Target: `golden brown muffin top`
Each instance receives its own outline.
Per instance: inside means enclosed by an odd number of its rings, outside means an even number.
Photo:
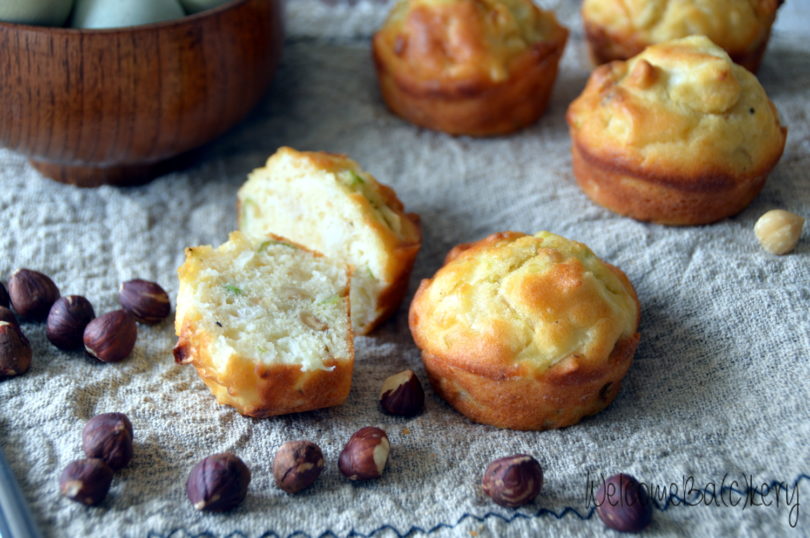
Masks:
[[[598,365],[607,359],[619,339],[634,336],[638,323],[639,310],[633,287],[622,272],[602,261],[585,245],[548,232],[540,232],[533,236],[515,232],[507,232],[492,235],[480,241],[455,248],[448,257],[448,262],[430,279],[423,282],[411,308],[410,319],[413,337],[421,349],[477,374],[492,377],[519,375],[539,375],[567,357],[576,356],[580,365]]]
[[[703,36],[695,36],[648,47],[644,52],[625,62],[614,62],[597,68],[592,74],[584,91],[568,108],[568,121],[574,141],[585,154],[613,162],[615,166],[633,171],[641,170],[662,177],[714,177],[718,179],[756,176],[767,172],[776,163],[784,147],[785,131],[779,122],[778,113],[755,76],[744,68],[732,62],[727,53]]]
[[[779,6],[783,0],[584,0],[581,14],[586,23],[598,25],[611,34],[634,36],[641,43],[659,43],[691,35],[705,35],[727,51],[742,52],[755,46],[767,37]]]
[[[377,34],[378,50],[389,62],[405,64],[414,78],[426,80],[475,80],[481,78],[497,82],[508,78],[510,65],[519,55],[547,41],[558,41],[564,32],[552,13],[537,8],[531,0],[400,0],[393,8],[386,22]]]

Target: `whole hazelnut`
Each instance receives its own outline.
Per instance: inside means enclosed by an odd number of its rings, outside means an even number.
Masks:
[[[251,478],[251,474],[248,468],[240,458],[230,453],[221,453],[209,456],[199,462],[193,467],[186,484],[186,490],[188,498],[196,510],[209,511],[226,511],[236,507],[242,502],[246,495]]]
[[[118,362],[128,357],[134,347],[137,336],[137,326],[133,317],[123,310],[117,310],[103,315],[90,321],[83,332],[83,341],[86,351],[94,357],[103,362]]]
[[[43,273],[27,269],[18,269],[10,277],[8,290],[12,306],[20,317],[34,321],[43,321],[47,316],[51,307],[60,295],[59,290],[51,279]]]
[[[417,415],[423,410],[425,396],[421,383],[412,370],[408,369],[388,377],[383,383],[379,399],[382,410],[389,414],[409,417]]]
[[[597,491],[596,498],[596,512],[605,525],[612,529],[623,532],[639,532],[650,524],[652,517],[652,504],[644,487],[632,476],[625,474],[616,474],[605,480]]]
[[[59,479],[60,490],[61,494],[77,502],[90,506],[95,506],[102,502],[109,491],[113,476],[113,470],[101,459],[90,458],[71,462],[62,472]]]
[[[483,491],[497,504],[508,507],[518,507],[532,502],[538,496],[543,484],[543,474],[542,467],[532,456],[522,454],[495,459],[487,467],[482,480]]]
[[[7,307],[0,306],[0,321],[4,321],[16,325],[18,325],[16,318],[10,309],[6,308]]]
[[[755,224],[754,232],[763,249],[770,253],[777,255],[783,255],[792,251],[797,245],[801,235],[804,224],[804,218],[799,215],[780,209],[775,209],[767,212],[760,217]]]
[[[122,283],[119,292],[119,300],[122,307],[138,321],[147,324],[157,324],[170,314],[171,308],[168,295],[164,289],[156,283],[140,279],[136,279]]]
[[[95,318],[95,313],[90,302],[82,296],[72,295],[61,297],[55,301],[50,310],[46,324],[46,335],[49,341],[57,347],[64,350],[81,349],[83,342],[83,333],[88,323]]]
[[[379,478],[382,474],[387,462],[390,450],[390,444],[385,431],[375,427],[364,427],[352,435],[340,455],[338,464],[340,472],[351,480],[365,480]]]
[[[17,376],[26,373],[30,368],[32,356],[32,350],[29,342],[20,329],[16,324],[5,321],[0,321],[0,379]]]
[[[133,454],[133,427],[127,416],[121,413],[104,413],[91,418],[86,424],[82,433],[82,444],[85,454],[90,458],[98,458],[104,461],[114,470],[125,467],[131,459]]]
[[[321,449],[314,443],[304,440],[286,442],[280,447],[275,456],[272,469],[276,484],[281,489],[288,493],[295,493],[308,487],[316,480],[321,473],[324,466],[324,459]]]
[[[10,299],[6,288],[4,284],[0,281],[0,307],[8,308],[10,305]]]

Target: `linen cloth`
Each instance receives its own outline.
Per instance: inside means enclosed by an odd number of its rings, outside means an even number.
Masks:
[[[601,476],[626,471],[659,492],[648,536],[808,535],[810,507],[801,502],[810,491],[810,313],[810,238],[807,229],[795,253],[779,258],[763,252],[752,235],[753,224],[767,209],[784,208],[810,218],[809,49],[808,2],[792,1],[783,7],[759,76],[789,129],[786,152],[759,197],[739,215],[710,226],[675,228],[637,222],[595,206],[577,187],[571,172],[565,110],[584,86],[589,69],[576,2],[546,2],[572,32],[548,112],[536,125],[511,136],[488,139],[457,138],[417,128],[391,115],[380,101],[368,41],[392,2],[363,0],[348,3],[290,0],[285,58],[265,101],[239,127],[206,148],[199,163],[140,187],[83,190],[45,180],[18,154],[0,149],[0,274],[4,280],[17,266],[38,269],[52,276],[63,294],[87,295],[99,314],[117,308],[117,285],[131,278],[155,279],[174,296],[184,246],[221,243],[235,226],[235,193],[248,174],[280,146],[346,153],[398,192],[408,210],[421,214],[425,237],[406,301],[396,316],[369,337],[358,337],[353,388],[345,406],[255,421],[217,404],[192,367],[175,365],[170,352],[175,340],[171,318],[154,327],[140,326],[135,352],[121,364],[101,364],[78,353],[62,353],[48,343],[42,325],[24,324],[35,354],[29,373],[0,383],[0,442],[45,536],[141,536],[183,538],[194,536],[392,536],[432,534],[444,536],[603,536],[606,532],[589,499]],[[548,230],[588,244],[601,258],[622,268],[636,287],[642,305],[640,346],[617,400],[605,411],[570,428],[543,432],[515,432],[472,423],[450,408],[427,387],[426,413],[410,420],[386,416],[377,407],[378,391],[385,377],[410,366],[425,383],[424,369],[407,327],[407,305],[420,279],[433,275],[450,246],[504,230]],[[81,428],[95,413],[126,412],[135,428],[135,456],[129,467],[116,474],[110,494],[99,508],[86,508],[59,496],[56,478],[69,461],[81,457]],[[183,489],[190,467],[206,455],[230,450],[243,458],[254,474],[245,503],[229,515],[195,512]],[[543,490],[534,504],[515,510],[495,506],[480,490],[480,478],[489,460],[516,453],[534,454],[546,471]],[[386,429],[393,448],[384,477],[369,483],[350,483],[337,472],[337,456],[351,433],[368,424]],[[270,462],[282,441],[310,438],[322,447],[328,464],[315,486],[293,497],[274,487]]]

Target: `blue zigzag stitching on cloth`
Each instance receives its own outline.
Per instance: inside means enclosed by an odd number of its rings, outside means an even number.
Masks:
[[[382,525],[367,533],[358,532],[354,528],[346,534],[346,538],[370,538],[385,531],[391,531],[399,538],[404,538],[419,533],[429,535],[443,529],[452,529],[469,519],[482,523],[491,518],[499,519],[508,524],[520,519],[527,520],[551,515],[558,520],[570,515],[581,520],[590,520],[596,511],[592,508],[584,515],[572,507],[566,507],[558,513],[548,509],[542,508],[531,514],[516,512],[510,515],[493,512],[488,512],[483,515],[465,513],[454,523],[439,523],[427,529],[417,526],[412,526],[404,532],[389,524]],[[652,502],[656,509],[663,512],[680,505],[693,506],[700,504],[705,495],[720,496],[725,493],[733,492],[741,496],[756,495],[767,495],[772,489],[787,491],[788,487],[784,482],[773,480],[768,484],[762,483],[763,488],[749,487],[741,490],[730,486],[722,486],[718,491],[708,487],[701,490],[695,489],[691,500],[673,493],[668,495],[663,504],[653,497]],[[152,530],[147,534],[148,538],[251,538],[247,533],[236,531],[221,536],[209,531],[194,534],[184,528],[174,528],[165,535]],[[257,538],[340,538],[340,535],[329,529],[315,536],[300,530],[282,536],[274,531],[266,531]],[[810,475],[802,473],[795,479],[790,487],[795,489],[802,480],[810,481]]]

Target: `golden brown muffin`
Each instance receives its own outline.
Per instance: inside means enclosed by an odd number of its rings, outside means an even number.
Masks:
[[[710,223],[735,214],[745,208],[761,190],[768,174],[780,158],[785,144],[786,130],[780,123],[777,112],[754,75],[732,62],[726,53],[702,35],[648,47],[643,53],[626,62],[613,62],[597,68],[592,74],[583,93],[570,105],[567,116],[572,142],[573,171],[582,190],[597,203],[617,213],[638,219],[671,225],[693,225]]]
[[[479,136],[497,135],[514,131],[535,122],[546,108],[568,34],[567,30],[558,24],[553,14],[538,8],[529,0],[400,0],[394,7],[386,22],[373,38],[373,53],[383,99],[393,112],[414,124],[449,133]]]
[[[783,0],[584,0],[581,13],[593,60],[598,64],[616,60],[626,60],[642,52],[647,46],[693,35],[705,35],[729,54],[733,60],[753,72],[757,70],[766,47],[777,10]]]
[[[418,215],[405,213],[403,205],[393,190],[381,183],[346,156],[321,152],[302,152],[284,146],[269,158],[265,167],[253,171],[238,193],[240,231],[259,239],[271,233],[287,237],[307,247],[348,264],[352,269],[351,300],[353,325],[356,334],[366,334],[396,311],[406,293],[413,264],[421,246],[421,231]]]
[[[444,265],[431,279],[423,280],[411,305],[409,321],[412,335],[421,353],[432,387],[457,410],[476,421],[508,429],[537,430],[567,426],[603,409],[615,398],[638,344],[639,304],[633,287],[622,271],[600,260],[584,245],[544,231],[533,236],[509,231],[452,249]]]
[[[349,271],[345,266],[283,238],[273,237],[253,243],[240,232],[232,232],[229,241],[216,248],[201,246],[186,249],[186,260],[178,271],[180,283],[177,301],[175,328],[179,339],[174,351],[176,362],[193,364],[201,378],[220,403],[232,406],[245,416],[260,417],[312,410],[342,404],[349,393],[354,360],[353,337],[349,312]]]

